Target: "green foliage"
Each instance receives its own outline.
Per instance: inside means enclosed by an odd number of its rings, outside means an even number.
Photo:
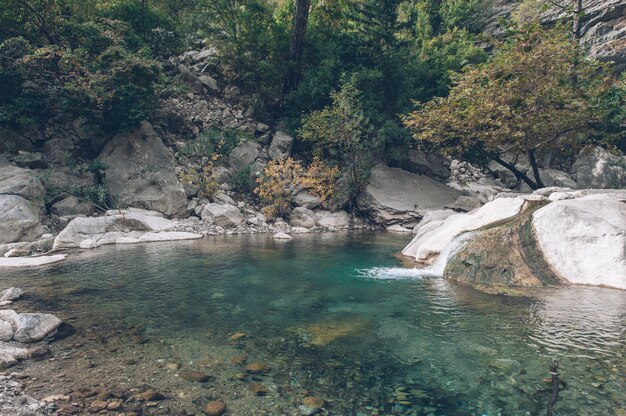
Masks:
[[[251,194],[255,186],[251,174],[251,165],[250,165],[233,172],[228,181],[233,187],[237,191],[244,194]]]
[[[363,148],[367,139],[367,122],[359,98],[361,92],[356,88],[354,79],[343,84],[340,90],[331,93],[332,105],[311,113],[304,118],[301,128],[298,133],[302,140],[312,142],[314,147],[314,154],[333,158],[338,160]]]
[[[438,98],[426,103],[405,119],[406,125],[413,130],[415,138],[423,145],[466,160],[484,162],[488,158],[502,164],[502,155],[527,155],[534,172],[534,180],[521,176],[532,188],[543,187],[537,169],[536,158],[549,152],[575,152],[595,130],[594,125],[606,119],[606,108],[601,103],[610,87],[610,79],[599,62],[584,58],[577,46],[563,29],[543,29],[538,24],[521,29],[517,34],[498,48],[488,63],[468,68],[463,74],[455,76],[455,84],[447,97]]]
[[[250,136],[240,130],[231,128],[226,128],[220,129],[215,127],[211,127],[203,132],[193,140],[186,143],[182,150],[183,154],[189,157],[207,157],[213,160],[228,156],[233,149],[238,145],[241,140],[251,140]]]
[[[59,183],[51,179],[49,175],[45,173],[38,176],[44,187],[44,203],[48,210],[53,203],[67,196],[73,196],[79,199],[91,202],[98,210],[103,211],[111,208],[110,203],[111,199],[106,185],[102,183],[96,183],[89,185],[75,185],[69,186],[63,183]]]

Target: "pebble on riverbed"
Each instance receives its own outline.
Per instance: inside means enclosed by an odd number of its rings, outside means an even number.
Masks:
[[[215,400],[217,401],[212,401],[207,404],[205,408],[205,414],[208,416],[220,416],[224,413],[226,409],[226,405],[223,401],[219,400]]]

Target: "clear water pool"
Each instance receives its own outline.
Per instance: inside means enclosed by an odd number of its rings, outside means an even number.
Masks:
[[[231,414],[297,415],[300,399],[309,394],[325,398],[328,415],[544,415],[549,395],[549,364],[557,358],[564,386],[556,406],[557,415],[626,415],[626,291],[579,287],[532,290],[527,298],[508,298],[482,294],[439,278],[421,278],[401,267],[392,254],[400,251],[410,237],[381,233],[297,236],[293,241],[277,241],[265,236],[218,237],[188,242],[109,247],[75,254],[65,262],[30,271],[0,271],[1,287],[17,284],[30,292],[20,307],[53,312],[75,324],[78,334],[60,343],[78,370],[99,358],[105,363],[93,370],[93,379],[108,377],[113,384],[155,384],[187,409],[201,409],[206,400],[218,397],[227,400]],[[214,378],[207,386],[187,388],[177,372],[158,369],[169,362],[182,363],[181,369],[200,369]],[[245,354],[249,362],[262,362],[270,368],[267,374],[243,376],[245,363],[230,363],[230,357]],[[246,386],[253,381],[262,382],[271,392],[263,398],[252,395]],[[113,362],[128,362],[134,356],[136,363],[106,372]],[[82,374],[81,383],[89,383],[89,377]]]

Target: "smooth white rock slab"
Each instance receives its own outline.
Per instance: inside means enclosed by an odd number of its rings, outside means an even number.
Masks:
[[[64,260],[67,256],[67,254],[59,254],[57,255],[44,256],[32,257],[12,257],[8,258],[0,257],[0,267],[24,267],[39,266],[58,262]]]
[[[576,284],[605,285],[626,290],[626,203],[610,194],[598,194],[575,199],[564,199],[556,201],[536,211],[533,215],[532,223],[539,246],[552,270],[562,278]]]
[[[424,230],[417,228],[415,237],[402,252],[402,254],[412,257],[419,261],[432,261],[433,257],[444,251],[454,238],[462,233],[475,230],[492,223],[510,218],[520,213],[526,199],[521,197],[513,198],[498,198],[471,212],[452,215],[442,220],[436,220],[428,222]]]

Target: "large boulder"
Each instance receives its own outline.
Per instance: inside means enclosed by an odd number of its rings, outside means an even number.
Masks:
[[[28,138],[11,130],[0,127],[0,153],[13,153],[21,150],[26,151],[31,151],[33,147],[32,141]]]
[[[554,187],[571,188],[573,189],[578,187],[577,184],[568,173],[559,170],[551,169],[540,169],[540,176],[543,182],[546,187]]]
[[[315,227],[316,223],[316,218],[314,212],[304,207],[297,207],[291,212],[290,219],[290,225],[293,227],[311,228]]]
[[[534,213],[532,223],[538,245],[551,268],[557,275],[573,283],[581,284],[604,285],[626,289],[626,202],[607,194],[598,194],[580,198],[556,201]]]
[[[419,149],[410,149],[406,155],[406,157],[398,162],[401,168],[409,172],[421,175],[425,175],[437,179],[445,181],[450,176],[449,163],[446,159],[434,154],[427,153]]]
[[[257,143],[250,141],[243,141],[233,149],[229,155],[228,160],[229,165],[236,171],[239,171],[247,168],[251,166],[259,156],[261,151],[261,146]]]
[[[78,198],[74,196],[68,196],[68,197],[56,202],[51,206],[50,211],[51,214],[61,217],[83,215],[91,215],[95,213],[95,206],[91,201]]]
[[[448,205],[452,205],[462,193],[454,189],[423,175],[416,175],[398,168],[393,168],[378,164],[372,171],[369,184],[358,199],[357,204],[358,209],[380,224],[388,226],[398,224],[413,227],[427,211],[442,209]]]
[[[348,213],[344,211],[338,211],[334,212],[321,210],[315,210],[315,216],[316,222],[319,226],[330,229],[345,229],[349,228],[350,224],[350,217]]]
[[[202,209],[201,216],[202,220],[208,223],[226,228],[236,227],[245,221],[244,217],[236,206],[227,204],[209,203]]]
[[[436,264],[446,268],[436,269],[447,278],[480,287],[517,286],[540,286],[548,284],[572,283],[626,288],[626,190],[570,190],[563,188],[546,188],[529,195],[498,198],[479,209],[465,214],[455,214],[442,220],[431,220],[419,227],[415,238],[402,252],[420,262],[431,263],[437,258]]]
[[[302,190],[295,195],[292,200],[292,204],[298,207],[303,207],[312,210],[322,205],[322,202],[320,198],[312,194],[307,190]]]
[[[158,211],[168,216],[182,216],[186,213],[187,199],[184,188],[180,183],[174,171],[175,161],[173,156],[148,122],[144,121],[138,129],[127,133],[121,133],[112,138],[105,146],[98,159],[109,167],[106,171],[106,183],[109,189],[113,203],[118,204]]]
[[[0,195],[0,243],[9,243],[21,241],[32,241],[43,235],[43,229],[41,223],[41,210],[22,197],[17,195]]]
[[[126,244],[143,242],[179,240],[201,238],[203,235],[184,232],[174,232],[175,223],[157,215],[153,212],[140,210],[109,210],[105,216],[92,218],[80,217],[74,219],[59,234],[54,241],[53,250],[72,248],[81,248],[86,249],[98,247],[107,244]]]
[[[12,334],[12,338],[4,340],[12,340],[23,343],[28,343],[37,342],[54,333],[59,326],[63,323],[60,319],[53,315],[41,313],[26,313],[18,314],[12,310],[4,310],[0,312],[0,321],[5,329],[5,335],[8,334],[5,323],[7,323],[11,326]]]
[[[14,318],[13,323],[15,330],[12,340],[23,343],[28,343],[37,342],[52,334],[62,323],[62,321],[54,315],[41,313],[23,313],[18,315]]]
[[[456,237],[465,232],[476,230],[489,224],[511,218],[520,213],[525,201],[524,197],[499,198],[492,201],[472,212],[449,215],[447,211],[441,212],[441,217],[429,218],[414,230],[416,236],[402,252],[403,255],[409,256],[421,263],[430,263],[441,253],[446,250]]]
[[[272,140],[271,144],[269,148],[269,154],[271,159],[274,160],[281,161],[286,159],[290,156],[293,144],[294,138],[281,131],[277,131],[274,136]]]
[[[600,147],[587,147],[581,151],[572,168],[573,177],[580,188],[600,188],[604,189],[613,188],[618,189],[626,187],[626,155],[614,154]]]
[[[15,195],[26,199],[32,202],[43,201],[44,192],[44,188],[41,181],[38,176],[37,172],[29,169],[20,168],[7,163],[6,160],[0,160],[0,195]]]

